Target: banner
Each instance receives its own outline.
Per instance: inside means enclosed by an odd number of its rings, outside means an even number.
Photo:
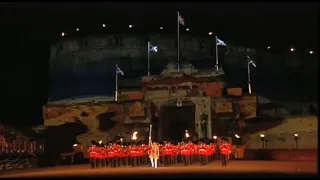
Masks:
[[[144,96],[142,92],[138,91],[132,91],[130,92],[120,92],[120,95],[121,99],[119,100],[123,101],[138,100],[142,100]]]
[[[131,104],[129,104],[128,111],[128,116],[131,117],[145,117],[146,115],[144,104],[143,104],[140,102],[135,102]]]
[[[215,108],[214,108],[216,113],[232,113],[233,111],[233,109],[232,102],[216,102],[215,104]]]
[[[227,95],[232,96],[241,96],[242,94],[242,88],[228,88],[227,91]]]

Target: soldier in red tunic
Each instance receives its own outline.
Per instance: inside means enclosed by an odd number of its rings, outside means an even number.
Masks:
[[[127,166],[129,165],[130,159],[130,151],[128,146],[124,146],[123,148],[122,146],[123,151],[124,161],[124,165]]]
[[[231,145],[228,140],[227,142],[226,140],[225,145],[228,150],[227,159],[227,163],[229,161],[231,152]]]
[[[164,165],[167,166],[171,165],[172,164],[172,160],[173,152],[171,145],[168,143],[166,143],[163,150],[164,160]]]
[[[100,167],[104,167],[105,166],[105,162],[104,159],[105,153],[104,149],[105,149],[104,145],[101,145],[101,147],[99,147],[99,157],[98,162],[99,160],[99,165]]]
[[[220,152],[221,158],[222,166],[227,166],[227,160],[228,150],[226,144],[226,142],[222,142],[224,143],[220,146]]]
[[[103,152],[104,157],[103,155],[104,159],[104,163],[105,167],[108,167],[109,165],[109,157],[108,156],[109,148],[107,145],[104,149],[104,154]]]
[[[111,167],[115,167],[115,154],[114,150],[112,146],[109,146],[108,155],[108,165]]]
[[[189,148],[185,145],[183,145],[183,147],[181,151],[182,161],[185,166],[188,166],[190,163],[190,157],[191,153]]]
[[[90,161],[91,168],[96,168],[96,154],[95,149],[96,145],[92,144],[89,148],[88,150]]]
[[[199,149],[200,163],[202,165],[206,165],[207,163],[207,151],[204,144],[200,144]]]
[[[131,165],[132,167],[136,167],[137,165],[137,153],[136,146],[135,145],[131,147],[130,150]]]
[[[114,159],[114,167],[116,167],[120,166],[120,151],[119,147],[115,144],[113,144]]]

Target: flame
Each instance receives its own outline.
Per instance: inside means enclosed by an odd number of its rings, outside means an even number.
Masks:
[[[136,131],[134,132],[133,133],[131,139],[133,140],[137,140],[137,136],[138,132]]]

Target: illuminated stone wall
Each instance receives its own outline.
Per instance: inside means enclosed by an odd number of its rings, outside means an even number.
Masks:
[[[318,118],[315,116],[307,116],[305,117],[298,117],[288,118],[284,120],[282,124],[276,127],[250,135],[249,139],[246,143],[246,149],[258,149],[262,148],[262,143],[260,138],[260,134],[265,134],[265,138],[267,141],[265,144],[265,148],[270,149],[291,149],[296,148],[296,144],[294,139],[293,134],[298,133],[298,149],[318,149]]]

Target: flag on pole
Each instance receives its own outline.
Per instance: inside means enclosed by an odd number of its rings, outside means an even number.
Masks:
[[[180,15],[182,14],[178,13],[178,20],[181,25],[185,25],[184,20],[184,18]]]
[[[149,51],[158,52],[158,47],[156,46],[152,46],[150,43],[149,47]]]
[[[217,40],[216,45],[219,46],[227,46],[225,42],[217,38],[216,37]]]
[[[122,74],[120,75],[124,76],[124,72],[117,66],[119,65],[116,65],[116,73],[118,74]]]

